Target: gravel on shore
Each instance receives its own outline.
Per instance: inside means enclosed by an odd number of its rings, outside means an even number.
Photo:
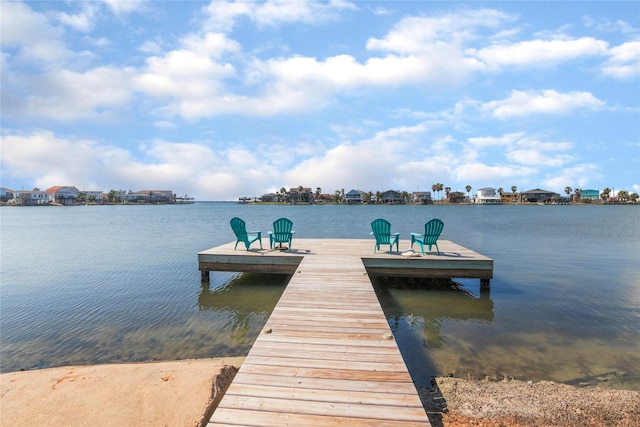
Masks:
[[[578,387],[546,381],[536,382],[527,382],[515,380],[499,381],[481,381],[447,377],[435,379],[434,387],[430,389],[419,389],[420,395],[434,427],[442,426],[477,427],[527,427],[531,426],[594,427],[609,426],[632,427],[640,426],[640,391],[620,390],[592,386]]]

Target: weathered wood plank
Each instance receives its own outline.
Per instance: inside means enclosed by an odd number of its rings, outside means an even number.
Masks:
[[[249,426],[262,427],[277,426],[316,427],[343,426],[347,425],[351,427],[423,427],[426,425],[421,421],[407,421],[385,420],[365,418],[358,418],[349,416],[345,417],[341,417],[333,415],[320,415],[292,414],[286,413],[257,411],[231,408],[219,408],[216,412],[220,421],[216,426]]]

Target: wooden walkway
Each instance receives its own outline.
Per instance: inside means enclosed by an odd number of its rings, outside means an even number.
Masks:
[[[246,271],[289,272],[293,275],[277,305],[210,420],[207,426],[320,426],[335,425],[372,426],[430,426],[429,421],[407,369],[393,337],[370,280],[363,256],[378,261],[377,268],[389,269],[388,260],[407,261],[427,260],[430,256],[407,259],[398,254],[373,254],[373,240],[362,241],[294,238],[292,252],[233,250],[233,243],[198,253],[200,271]],[[459,252],[455,259],[472,255],[461,250],[459,246],[445,246]]]

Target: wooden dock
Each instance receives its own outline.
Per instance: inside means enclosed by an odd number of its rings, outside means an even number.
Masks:
[[[254,249],[255,243],[250,251],[238,249],[234,251],[234,242],[210,249],[198,253],[199,269],[202,273],[202,280],[207,283],[209,271],[226,271],[293,274],[304,257],[308,255],[318,256],[335,255],[359,257],[370,276],[449,278],[479,278],[483,288],[488,288],[493,274],[493,260],[487,257],[448,240],[438,240],[441,255],[436,254],[435,248],[424,255],[408,257],[401,254],[410,246],[408,241],[400,241],[401,252],[390,253],[383,251],[373,252],[374,240],[356,239],[295,239],[291,252]]]
[[[390,269],[402,275],[416,276],[421,271],[440,277],[446,272],[463,272],[449,277],[476,277],[480,271],[486,279],[491,278],[492,260],[449,242],[438,242],[443,255],[429,255],[418,257],[404,257],[399,254],[373,253],[373,240],[293,239],[292,252],[261,250],[233,250],[233,243],[198,253],[199,267],[206,279],[209,271],[248,271],[292,274],[292,278],[229,388],[209,421],[208,426],[226,425],[263,426],[351,425],[358,426],[426,426],[430,423],[389,327],[369,278],[370,274],[388,274]],[[431,258],[438,256],[444,263],[437,266]]]

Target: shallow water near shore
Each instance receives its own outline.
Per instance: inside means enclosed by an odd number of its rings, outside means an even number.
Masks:
[[[370,222],[377,217],[387,218],[401,235],[401,250],[407,249],[409,232],[420,231],[426,221],[436,216],[445,222],[443,237],[495,259],[490,292],[481,292],[478,280],[469,279],[441,282],[384,278],[373,281],[404,358],[417,385],[427,385],[433,375],[499,379],[548,380],[573,384],[594,384],[640,390],[640,212],[637,206],[256,206],[229,203],[198,203],[191,205],[0,208],[1,255],[0,268],[0,356],[2,372],[69,365],[246,355],[286,285],[288,276],[212,273],[209,286],[201,285],[196,253],[235,239],[228,224],[233,215],[245,218],[250,229],[269,230],[274,219],[285,216],[293,220],[297,238],[369,238]]]

